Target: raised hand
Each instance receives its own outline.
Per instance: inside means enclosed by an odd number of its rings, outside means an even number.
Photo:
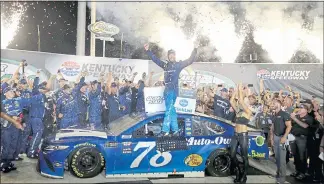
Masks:
[[[144,45],[144,48],[147,52],[149,49],[149,44],[148,43]]]

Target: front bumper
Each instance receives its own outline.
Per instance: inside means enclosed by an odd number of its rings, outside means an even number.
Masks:
[[[53,159],[57,158],[53,155],[49,154],[50,155],[45,154],[41,151],[39,154],[39,159],[37,164],[37,168],[36,168],[40,174],[46,177],[55,178],[63,178],[64,174],[64,158],[63,161],[56,161]]]

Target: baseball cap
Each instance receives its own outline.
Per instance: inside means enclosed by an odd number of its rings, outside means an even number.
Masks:
[[[20,79],[19,82],[19,84],[27,84],[27,80],[25,79]]]
[[[68,81],[66,79],[62,77],[62,78],[59,79],[59,81]]]
[[[71,86],[67,84],[66,83],[63,87],[63,90],[71,88]]]
[[[307,110],[308,112],[309,108],[306,104],[302,104],[298,107],[301,108],[303,108]]]
[[[312,104],[312,101],[309,99],[303,99],[305,100],[301,100],[300,103],[307,104]]]
[[[228,92],[227,88],[223,88],[222,90],[221,88],[221,92]]]
[[[1,89],[3,90],[9,86],[10,85],[6,82],[5,82],[1,84]]]
[[[99,82],[96,80],[90,82],[91,84],[95,84]]]
[[[87,83],[83,82],[82,84],[81,82],[81,89],[83,86],[87,86]]]
[[[168,55],[177,53],[172,49],[168,51]]]
[[[2,88],[2,90],[3,94],[4,94],[12,90],[13,89],[9,86],[8,86],[4,88]]]
[[[112,82],[111,85],[111,87],[117,87],[117,84],[114,82]]]
[[[46,88],[47,82],[45,81],[40,84],[39,85],[39,89],[43,89],[44,90],[48,88]]]

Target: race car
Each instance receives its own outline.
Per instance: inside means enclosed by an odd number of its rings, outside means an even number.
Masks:
[[[230,175],[231,162],[228,150],[234,130],[234,125],[229,121],[219,118],[196,113],[194,114],[184,114],[178,113],[179,136],[163,137],[159,137],[164,116],[164,112],[152,114],[125,116],[110,123],[107,131],[99,131],[75,129],[67,129],[61,130],[54,135],[44,139],[40,152],[37,166],[38,171],[44,176],[55,178],[63,178],[65,170],[69,170],[74,176],[82,178],[88,178],[93,177],[104,171],[105,177],[168,177],[175,175],[185,177],[205,177],[205,170],[209,175],[216,176],[226,176]],[[267,159],[269,156],[269,151],[261,130],[249,128],[249,156],[261,159]]]

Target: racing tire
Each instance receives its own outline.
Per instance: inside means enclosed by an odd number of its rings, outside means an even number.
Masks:
[[[72,174],[77,177],[82,178],[89,178],[94,177],[101,173],[104,167],[105,163],[105,161],[103,155],[94,147],[80,147],[78,148],[72,152],[69,158],[69,169]]]
[[[207,160],[206,169],[207,173],[211,176],[218,177],[223,177],[230,176],[231,174],[231,160],[230,155],[227,150],[222,149],[218,149],[218,150],[213,151],[210,155]]]

